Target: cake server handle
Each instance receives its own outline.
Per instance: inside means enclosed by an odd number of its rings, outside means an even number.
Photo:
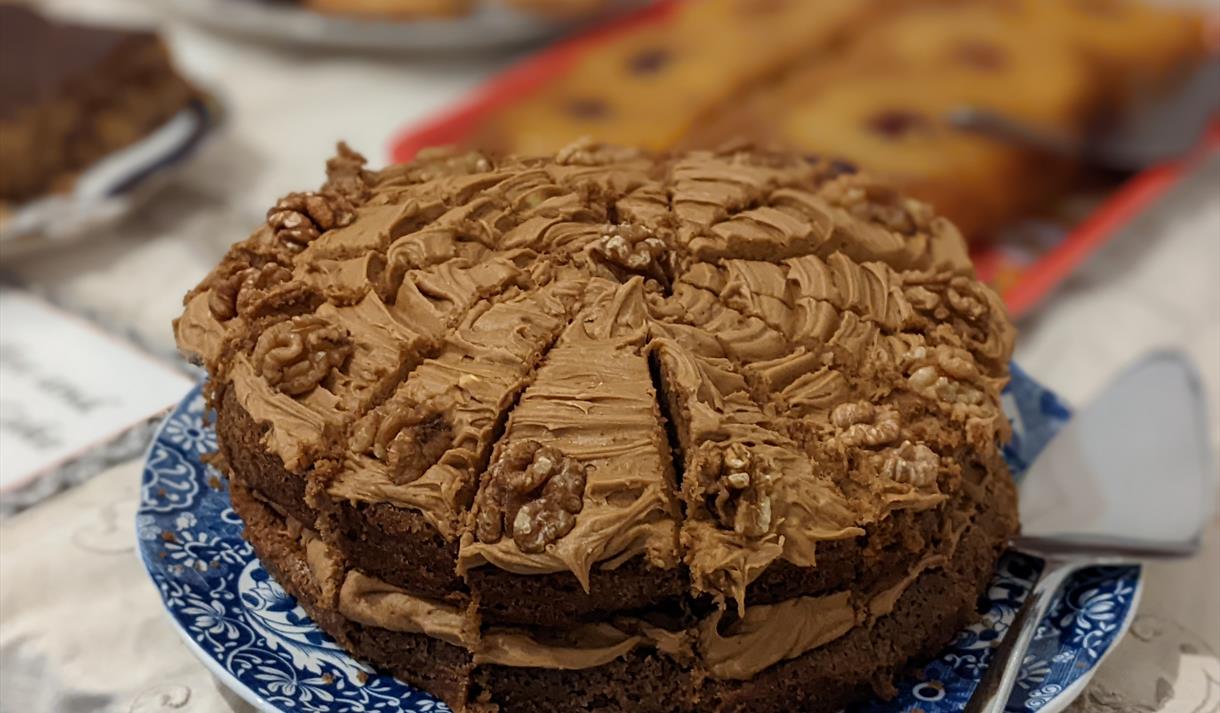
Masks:
[[[992,650],[991,660],[985,673],[963,713],[1003,713],[1021,668],[1030,643],[1040,623],[1055,600],[1055,595],[1067,577],[1077,570],[1092,563],[1089,559],[1075,558],[1046,558],[1045,566],[1037,583],[1015,616],[1000,644]]]

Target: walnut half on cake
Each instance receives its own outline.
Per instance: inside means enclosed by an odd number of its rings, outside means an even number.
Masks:
[[[551,157],[505,158],[437,151],[376,172],[342,145],[318,191],[290,195],[189,294],[175,328],[181,350],[207,367],[221,457],[246,534],[265,565],[323,628],[354,655],[442,698],[458,711],[834,711],[873,692],[888,695],[895,672],[942,647],[967,621],[1017,523],[1014,489],[999,450],[1009,427],[999,405],[1014,333],[997,296],[976,280],[957,229],[926,207],[821,161],[739,148],[659,156],[581,141]]]

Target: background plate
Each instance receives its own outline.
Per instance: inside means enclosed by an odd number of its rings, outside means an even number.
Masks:
[[[260,710],[326,713],[377,711],[442,712],[450,709],[436,699],[353,660],[316,626],[262,567],[241,535],[242,525],[230,505],[224,477],[201,461],[202,456],[216,449],[215,433],[205,421],[205,405],[198,386],[165,419],[151,447],[144,470],[136,527],[140,554],[173,622],[198,657],[223,683]],[[1101,660],[1125,633],[1137,608],[1141,585],[1138,565],[1082,569],[1067,582],[1039,627],[1007,711],[1061,711],[1079,694]],[[1005,555],[982,602],[980,622],[965,630],[934,660],[897,683],[898,695],[893,701],[873,701],[857,708],[868,713],[957,713],[971,695],[986,668],[992,647],[1002,638],[1043,564],[1037,559],[1011,551]],[[1014,366],[1012,382],[1004,394],[1004,406],[1013,423],[1014,436],[1004,453],[1017,478],[1070,415],[1058,399]]]
[[[170,180],[221,123],[224,112],[215,98],[205,95],[195,99],[162,125],[134,143],[103,157],[75,177],[71,191],[44,196],[14,207],[0,222],[0,256],[11,257],[89,235],[95,230],[118,221]]]
[[[578,21],[554,19],[525,13],[485,0],[468,14],[450,18],[393,19],[321,14],[288,3],[269,0],[169,0],[168,4],[181,15],[199,24],[223,31],[275,42],[339,49],[422,52],[446,52],[508,48],[537,42],[570,30],[577,26],[641,4],[641,0],[618,0],[608,3],[607,9]]]

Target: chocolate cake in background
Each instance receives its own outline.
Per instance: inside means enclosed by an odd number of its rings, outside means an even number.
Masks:
[[[967,621],[1017,523],[1014,489],[998,449],[1008,428],[999,404],[1014,332],[996,295],[976,281],[958,230],[932,210],[843,165],[739,147],[659,156],[581,141],[548,157],[524,158],[435,151],[377,172],[343,146],[318,191],[288,194],[188,297],[175,329],[181,350],[207,367],[223,469],[248,538],[265,565],[321,626],[354,655],[442,698],[458,711],[832,711],[871,694],[888,695],[895,672],[942,647]]]
[[[743,138],[788,150],[841,157],[882,176],[952,219],[968,238],[985,237],[1038,208],[1078,177],[1078,167],[953,127],[946,117],[964,104],[989,109],[1058,133],[1083,133],[1126,104],[1164,89],[1205,53],[1202,16],[1196,11],[1151,5],[1143,0],[697,0],[678,3],[661,17],[595,45],[537,91],[482,119],[469,142],[476,149],[543,154],[583,136],[656,150],[707,148]]]
[[[176,72],[164,42],[153,32],[81,24],[48,18],[22,5],[0,2],[0,166],[0,205],[19,203],[69,187],[76,175],[103,157],[141,139],[183,109],[197,92]]]

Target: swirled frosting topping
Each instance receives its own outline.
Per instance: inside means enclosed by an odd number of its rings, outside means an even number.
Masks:
[[[569,573],[587,589],[592,574],[641,557],[652,569],[686,568],[693,589],[745,617],[749,585],[776,562],[815,568],[819,542],[855,538],[896,511],[938,508],[961,487],[956,455],[966,448],[990,456],[1007,433],[999,402],[1014,332],[997,297],[975,279],[960,235],[916,201],[880,205],[871,180],[804,158],[738,148],[662,157],[583,141],[549,158],[493,158],[475,153],[428,152],[411,163],[370,172],[361,157],[342,146],[319,190],[289,195],[188,297],[176,330],[180,348],[209,367],[212,397],[227,389],[260,425],[264,444],[296,476],[314,479],[324,497],[351,503],[386,503],[420,513],[457,552],[458,572],[492,566],[524,575]],[[793,650],[840,629],[829,622],[824,630],[791,632]],[[357,579],[364,604],[395,598]]]

